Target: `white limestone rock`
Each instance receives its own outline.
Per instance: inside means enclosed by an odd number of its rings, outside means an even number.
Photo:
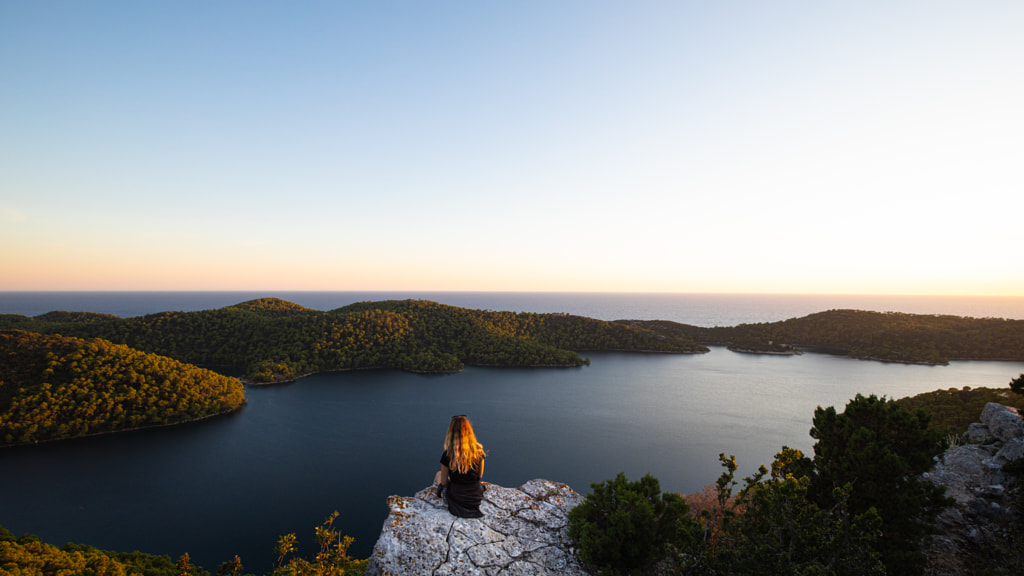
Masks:
[[[558,575],[581,576],[587,575],[575,553],[568,535],[568,512],[582,501],[582,496],[566,485],[543,480],[532,480],[517,489],[484,483],[486,489],[481,507],[484,517],[477,519],[458,518],[450,514],[445,504],[436,494],[436,487],[425,488],[412,497],[391,496],[387,499],[390,512],[367,565],[366,576],[391,576],[528,575]]]
[[[1016,438],[1024,437],[1024,421],[1016,408],[990,402],[985,405],[980,418],[982,424],[986,425],[993,436],[1004,442],[1008,442]]]
[[[955,499],[955,504],[947,509],[937,518],[936,527],[939,533],[932,539],[927,572],[936,576],[960,576],[969,572],[967,568],[985,547],[1006,545],[1006,534],[1004,528],[1013,513],[1006,498],[1015,487],[1015,478],[1002,470],[1005,464],[1024,455],[1024,437],[1018,436],[1022,422],[1017,410],[990,402],[985,407],[981,417],[982,423],[971,426],[968,433],[972,440],[983,443],[957,446],[946,451],[938,461],[934,470],[923,476],[946,489],[946,495]]]
[[[932,472],[926,474],[927,478],[935,484],[946,487],[946,495],[955,499],[958,504],[964,505],[974,499],[976,486],[998,483],[1001,479],[997,471],[985,465],[986,460],[990,459],[992,455],[990,450],[980,445],[970,444],[949,449],[943,456]]]

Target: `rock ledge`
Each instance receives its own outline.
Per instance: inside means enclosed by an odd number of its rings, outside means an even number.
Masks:
[[[530,481],[517,489],[484,483],[486,489],[481,509],[485,517],[477,519],[458,518],[450,514],[433,487],[425,488],[412,497],[392,496],[388,498],[389,513],[367,565],[366,576],[526,575],[588,575],[577,558],[568,535],[568,512],[582,501],[582,497],[567,485],[539,479]]]
[[[1001,543],[1009,542],[1007,528],[1014,518],[1013,502],[1010,498],[1011,491],[1017,488],[1015,478],[1003,471],[1003,466],[1024,456],[1024,421],[1017,409],[989,402],[981,413],[980,422],[972,423],[968,429],[967,438],[971,443],[950,448],[939,459],[934,470],[923,476],[936,484],[946,488],[946,494],[956,502],[939,516],[936,523],[938,534],[933,537],[929,553],[929,573],[939,576],[957,576],[971,573],[970,566],[979,558],[988,560]]]

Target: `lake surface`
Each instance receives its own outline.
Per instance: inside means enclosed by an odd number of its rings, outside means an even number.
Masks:
[[[590,354],[592,366],[566,369],[509,369],[469,368],[457,375],[427,376],[391,371],[336,372],[308,377],[292,384],[247,389],[249,403],[241,412],[194,424],[0,451],[0,524],[17,534],[31,532],[52,543],[81,542],[108,549],[137,550],[177,557],[185,552],[209,570],[238,553],[249,572],[269,572],[277,536],[297,532],[300,551],[308,555],[313,550],[313,527],[335,509],[341,513],[337,526],[356,539],[352,553],[367,556],[387,515],[386,496],[393,494],[410,495],[431,483],[447,424],[452,414],[468,414],[489,454],[485,480],[512,487],[537,477],[564,482],[582,492],[623,470],[632,480],[650,471],[667,491],[692,492],[714,481],[719,474],[718,453],[735,454],[743,475],[768,462],[784,444],[811,452],[810,423],[816,405],[841,407],[858,392],[900,397],[947,387],[1002,387],[1024,370],[1024,362],[959,362],[937,367],[878,363],[817,354],[793,357],[748,355],[717,348],[702,355]],[[617,309],[604,311],[605,318],[630,305],[621,299]],[[149,301],[146,313],[168,309]],[[48,308],[90,310],[79,305]],[[484,305],[492,309],[516,309],[512,306]]]

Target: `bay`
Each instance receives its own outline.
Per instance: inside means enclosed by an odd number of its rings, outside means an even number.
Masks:
[[[649,472],[660,479],[664,491],[691,492],[713,482],[720,472],[718,453],[735,454],[743,475],[768,462],[784,444],[811,452],[810,423],[815,406],[842,406],[858,392],[900,397],[949,387],[1002,387],[1024,370],[1024,362],[952,362],[948,367],[888,364],[817,354],[789,357],[738,354],[717,347],[703,355],[590,354],[592,366],[567,369],[495,369],[471,367],[456,375],[428,376],[391,371],[332,372],[305,378],[292,384],[247,389],[249,403],[241,412],[199,423],[0,451],[0,524],[18,534],[29,531],[54,544],[72,540],[108,549],[143,551],[177,556],[186,551],[209,570],[238,553],[251,573],[269,572],[277,536],[298,533],[300,552],[313,552],[313,527],[334,509],[341,513],[337,526],[356,539],[352,553],[367,556],[387,515],[386,498],[393,494],[410,495],[429,484],[437,465],[446,425],[453,414],[468,413],[489,453],[486,480],[511,487],[536,477],[564,482],[582,492],[623,470],[632,479]],[[744,301],[737,297],[704,302],[674,298],[659,312],[656,298],[642,300],[605,297],[607,310],[586,315],[608,319],[643,316],[629,312],[652,306],[649,318],[671,318],[681,307],[699,311],[708,322],[724,324],[730,313],[715,311]],[[516,301],[542,311],[574,301],[577,313],[601,300],[561,296],[541,307],[539,295],[513,295],[509,299],[464,293],[465,306],[514,310]],[[243,301],[239,293],[186,294],[195,305],[213,308]],[[776,301],[763,316],[787,314],[797,299]],[[147,292],[146,312],[176,309]],[[324,294],[318,310],[344,306],[338,293]],[[48,308],[90,310],[82,305]],[[118,300],[105,292],[98,299]],[[208,294],[228,301],[216,304]]]

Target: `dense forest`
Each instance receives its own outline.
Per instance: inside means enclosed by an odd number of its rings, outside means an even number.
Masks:
[[[1014,393],[1008,388],[995,389],[982,387],[978,388],[965,387],[961,389],[938,390],[900,399],[895,401],[904,408],[911,411],[921,409],[931,416],[931,427],[947,436],[965,434],[970,424],[977,421],[986,403],[992,402],[1016,408],[1024,413],[1024,395]]]
[[[46,335],[18,330],[0,330],[0,446],[76,437],[128,429],[177,423],[235,410],[246,401],[241,381],[168,358],[136,350],[100,339],[86,340],[56,335]]]
[[[952,360],[1024,360],[1024,320],[961,317],[946,315],[920,315],[890,312],[876,312],[852,310],[831,310],[778,322],[707,328],[666,321],[621,320],[617,322],[651,329],[663,335],[685,335],[704,345],[725,345],[734,350],[765,353],[798,353],[800,349],[841,353],[855,358],[907,363],[946,364]]]
[[[0,315],[0,327],[86,338],[99,338],[193,364],[231,366],[245,371],[246,380],[257,383],[287,381],[306,374],[338,369],[391,368],[420,372],[454,372],[468,365],[515,367],[540,366],[579,366],[588,362],[578,354],[582,351],[637,351],[687,353],[708,351],[684,334],[660,334],[644,328],[570,315],[479,311],[417,300],[358,303],[327,312],[312,310],[280,299],[266,298],[214,310],[191,312],[168,312],[129,318],[89,313],[53,312],[31,318],[19,315]]]
[[[132,552],[128,553],[101,550],[90,546],[69,543],[59,547],[41,541],[38,537],[28,534],[17,537],[5,528],[0,527],[0,576],[14,575],[23,576],[89,575],[94,576],[178,576],[182,573],[168,556]],[[192,572],[196,576],[208,576],[207,571]]]

